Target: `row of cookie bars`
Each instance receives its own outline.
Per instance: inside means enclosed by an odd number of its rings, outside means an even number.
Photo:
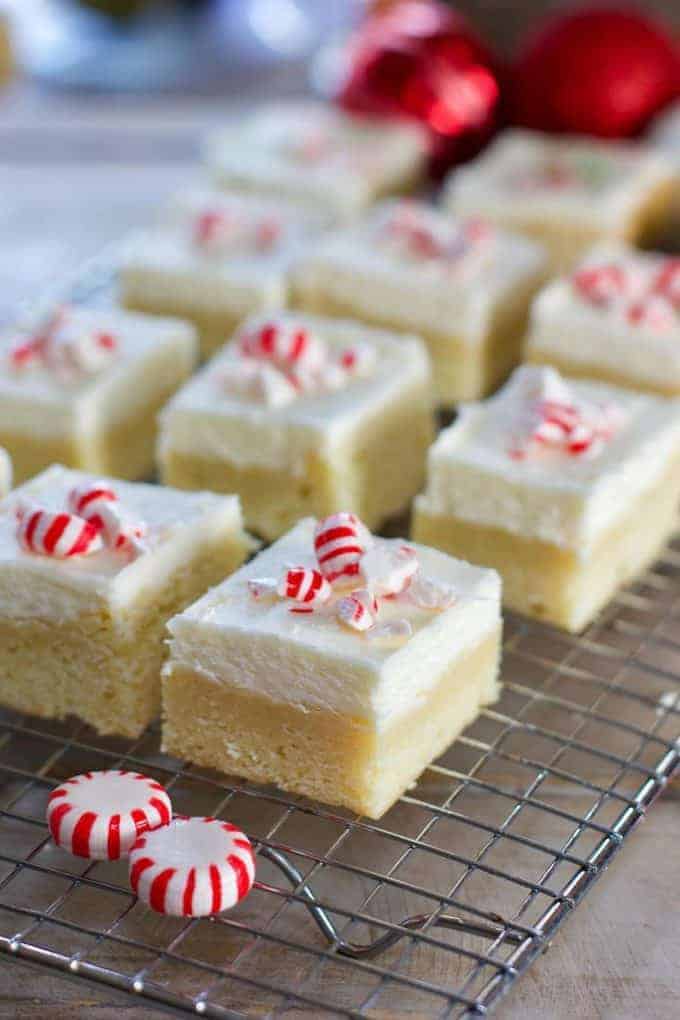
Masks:
[[[318,523],[309,517],[235,573],[253,544],[243,529],[237,498],[97,478],[54,465],[0,501],[0,704],[49,719],[75,715],[103,733],[137,737],[163,708],[163,748],[197,762],[378,817],[498,692],[500,637],[500,581],[497,574],[404,541],[374,538],[355,514],[340,512]],[[166,636],[171,648],[164,667]]]
[[[168,403],[162,415],[160,458],[163,476],[179,487],[240,491],[249,523],[272,538],[309,512],[324,520],[303,519],[275,544],[225,581],[250,548],[235,497],[137,485],[52,468],[10,495],[0,509],[0,696],[7,705],[44,715],[78,714],[103,732],[139,733],[158,709],[166,623],[172,640],[163,680],[164,746],[196,761],[378,816],[498,691],[500,581],[493,565],[502,572],[507,604],[574,630],[582,628],[620,584],[649,562],[672,528],[679,488],[680,408],[678,402],[598,383],[563,380],[552,368],[524,365],[494,398],[469,405],[430,449],[426,491],[415,503],[414,536],[461,558],[408,542],[374,539],[367,530],[410,501],[420,487],[432,429],[430,362],[440,378],[455,358],[469,391],[438,393],[442,404],[488,392],[517,360],[529,301],[546,267],[538,246],[474,219],[459,222],[420,203],[384,205],[312,246],[306,236],[264,313],[239,326],[234,340]],[[148,364],[119,361],[121,325],[73,308],[52,317],[9,349],[13,381],[32,379],[37,407],[52,407],[45,379],[66,388],[57,428],[43,409],[35,449],[63,435],[66,420],[87,450],[108,449],[125,468],[138,448],[154,446],[153,430],[135,422],[105,446],[111,412],[120,424],[136,394],[178,368],[186,376],[194,355],[192,327],[177,320],[157,320],[175,348]],[[257,161],[244,142],[233,153],[243,179],[226,181],[250,191],[270,190],[318,208],[335,183],[345,196],[340,219],[397,185],[375,160],[377,124],[350,125],[372,141],[350,168],[338,114],[322,114],[334,123],[297,146],[286,135],[279,140],[287,176],[265,146]],[[628,264],[643,257],[619,248],[595,255],[562,285],[570,302],[584,304],[605,339],[613,324],[655,335],[677,322],[676,265],[651,259],[639,273]],[[209,205],[179,210],[174,228],[200,250],[205,295],[230,292],[211,260],[240,266],[240,284],[252,270],[242,252],[265,252],[280,235],[281,201],[263,215],[260,199],[209,196]],[[627,195],[642,210],[653,191],[647,156],[622,159]],[[535,277],[510,315],[510,307],[530,255]],[[551,193],[562,174],[551,165],[533,177]],[[195,290],[169,275],[164,293],[187,299]],[[498,301],[485,285],[496,275],[513,280]],[[446,320],[446,346],[439,363],[436,332],[425,325]],[[123,269],[124,293],[143,242],[136,241]],[[566,187],[582,190],[591,179],[578,168]],[[184,304],[182,310],[205,337],[206,320]],[[325,315],[271,310],[290,301]],[[424,340],[405,337],[412,308]],[[175,375],[165,391],[154,390],[155,409],[180,382]],[[469,339],[461,339],[448,322],[466,322]],[[21,402],[15,391],[11,422],[21,422]],[[245,301],[225,330],[251,310]],[[369,252],[356,275],[355,251]],[[349,312],[374,326],[336,317]],[[463,371],[470,344],[476,364]],[[328,296],[337,277],[342,299]],[[142,331],[151,318],[131,316]]]

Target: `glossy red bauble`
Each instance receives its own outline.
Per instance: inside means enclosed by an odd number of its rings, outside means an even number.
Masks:
[[[614,7],[592,7],[552,17],[526,43],[514,67],[512,94],[512,115],[516,122],[531,128],[552,132],[572,132],[608,137],[623,137],[638,133],[663,106],[680,95],[680,46],[660,24],[634,10]]]
[[[347,110],[397,116],[407,116],[420,122],[429,131],[432,170],[439,175],[450,166],[475,154],[487,141],[498,124],[500,105],[500,84],[495,60],[484,45],[473,34],[465,21],[450,8],[430,0],[404,0],[383,13],[369,17],[350,44],[348,71],[338,99]]]

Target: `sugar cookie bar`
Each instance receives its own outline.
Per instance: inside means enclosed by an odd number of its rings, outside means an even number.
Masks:
[[[582,630],[620,587],[651,563],[675,528],[680,484],[680,402],[620,389],[590,381],[567,381],[551,368],[527,365],[518,368],[504,388],[488,401],[465,406],[456,422],[441,434],[430,451],[428,486],[415,505],[414,536],[417,540],[498,570],[503,578],[505,605],[574,632]]]
[[[208,167],[216,184],[232,191],[255,192],[288,199],[325,210],[338,220],[351,218],[379,198],[412,190],[423,179],[427,156],[427,140],[421,128],[411,121],[399,121],[369,116],[349,114],[329,105],[310,102],[289,102],[265,106],[222,129],[207,141],[205,152]]]
[[[545,278],[547,265],[543,250],[531,241],[505,233],[480,220],[458,220],[422,202],[392,200],[379,205],[359,223],[322,239],[294,268],[293,299],[295,306],[325,315],[346,315],[394,330],[417,333],[425,339],[432,363],[436,400],[447,407],[462,400],[479,398],[496,387],[519,361],[531,300]]]
[[[680,258],[639,252],[624,246],[607,244],[594,249],[571,274],[551,281],[533,302],[526,352],[526,360],[551,365],[571,376],[582,376],[632,388],[648,390],[669,396],[680,395]]]
[[[165,750],[203,764],[378,818],[384,813],[434,758],[441,754],[483,706],[497,700],[500,644],[500,583],[497,573],[403,541],[373,539],[354,514],[340,513],[320,523],[307,519],[171,622],[170,655],[163,678],[163,745]]]
[[[429,362],[420,340],[373,329],[353,322],[281,313],[248,321],[228,346],[182,388],[162,412],[158,458],[164,482],[178,487],[239,493],[248,527],[270,540],[278,537],[304,515],[323,516],[348,504],[354,506],[372,528],[407,507],[424,480],[425,455],[434,433]]]
[[[115,308],[90,308],[60,306],[30,328],[17,328],[0,336],[0,445],[4,445],[13,459],[16,482],[23,481],[57,461],[81,469],[131,479],[148,477],[154,469],[157,412],[190,373],[196,357],[196,342],[193,327],[181,321],[128,313]]]
[[[520,231],[547,245],[555,272],[569,270],[586,251],[601,240],[617,240],[636,245],[652,243],[661,234],[679,186],[678,170],[668,158],[650,147],[620,142],[605,142],[578,137],[558,137],[521,130],[506,130],[476,160],[451,172],[446,185],[446,204],[456,215],[483,215],[506,228]]]
[[[119,281],[121,300],[127,307],[157,315],[174,315],[192,322],[198,332],[202,356],[207,357],[225,343],[242,320],[255,313],[282,308],[288,303],[290,266],[326,228],[329,216],[273,197],[235,195],[203,189],[193,189],[176,196],[155,228],[130,237],[120,262]]]
[[[0,501],[0,703],[16,710],[50,718],[76,715],[102,733],[137,737],[158,712],[165,622],[243,562],[251,543],[243,531],[238,498],[204,493],[188,494],[157,486],[97,478],[55,465]]]

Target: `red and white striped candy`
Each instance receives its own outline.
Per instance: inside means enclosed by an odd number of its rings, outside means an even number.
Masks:
[[[395,597],[407,588],[418,569],[418,557],[413,548],[399,541],[377,540],[366,552],[360,561],[360,571],[369,589],[378,597]]]
[[[621,266],[610,264],[584,268],[574,273],[572,280],[575,288],[583,298],[595,305],[602,306],[625,294],[628,286],[627,275]]]
[[[330,583],[341,576],[351,577],[358,574],[360,560],[372,542],[370,532],[354,513],[340,511],[319,522],[315,530],[314,546],[320,570]]]
[[[362,632],[368,630],[374,626],[378,610],[377,599],[366,589],[357,589],[339,600],[335,607],[337,617],[341,623],[354,630]]]
[[[313,612],[315,608],[327,602],[331,596],[332,592],[331,586],[320,571],[312,568],[302,567],[292,567],[287,570],[277,588],[277,592],[281,597],[293,600],[298,604],[290,609],[291,612],[300,613]]]
[[[108,547],[117,550],[137,549],[146,532],[146,526],[140,522],[133,522],[125,513],[119,502],[117,494],[106,481],[92,480],[73,489],[69,495],[69,509],[89,522],[100,531]]]
[[[236,826],[218,819],[197,817],[175,817],[170,824],[143,835],[129,853],[129,876],[131,886],[136,895],[156,912],[169,915],[198,917],[217,914],[232,907],[246,896],[252,887],[255,875],[254,855],[249,840]]]
[[[674,307],[680,313],[680,257],[665,259],[653,282],[652,288],[654,293],[658,294],[666,298]]]
[[[17,536],[22,547],[29,552],[61,559],[83,556],[98,552],[103,548],[103,542],[98,528],[91,523],[74,514],[52,512],[42,507],[29,505],[18,509],[17,514],[18,519]]]
[[[326,360],[326,352],[325,345],[305,327],[288,321],[272,322],[263,323],[256,331],[243,333],[238,341],[240,353],[244,356],[262,360],[269,360],[294,379],[321,371]]]
[[[54,843],[77,856],[100,860],[114,860],[126,855],[142,833],[168,825],[172,816],[171,802],[166,790],[156,781],[139,773],[122,770],[109,770],[80,774],[67,780],[50,794],[47,810],[47,821]]]

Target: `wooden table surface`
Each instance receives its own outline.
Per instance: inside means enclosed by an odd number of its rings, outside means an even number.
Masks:
[[[221,101],[114,103],[50,99],[21,86],[0,97],[0,321],[19,300],[30,302],[55,272],[74,267],[131,227],[151,221],[158,201],[196,174],[197,137],[224,115],[226,104]],[[680,796],[677,783],[663,796],[545,954],[517,984],[495,1014],[504,1020],[615,1020],[669,1018],[680,1015],[680,927],[677,908],[680,867]],[[86,986],[0,957],[0,1018],[46,1017],[55,1020],[138,1020],[158,1014],[147,1005],[98,987]],[[579,811],[566,794],[563,809]]]

